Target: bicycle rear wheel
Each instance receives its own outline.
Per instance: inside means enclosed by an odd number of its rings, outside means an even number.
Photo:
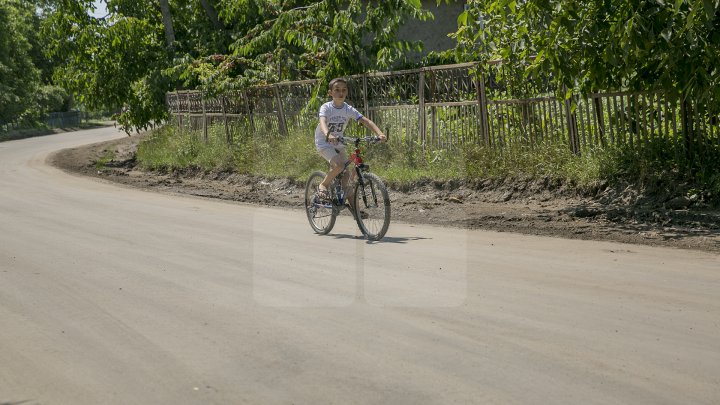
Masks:
[[[382,239],[387,232],[390,222],[390,200],[386,187],[379,177],[371,173],[363,173],[362,184],[359,180],[355,188],[353,207],[355,207],[355,219],[360,229],[367,239],[376,241]]]
[[[336,222],[337,211],[329,200],[325,201],[320,201],[317,197],[317,193],[318,187],[324,178],[326,173],[317,171],[311,174],[306,184],[305,195],[304,199],[307,217],[311,226],[316,233],[324,235],[330,232]]]

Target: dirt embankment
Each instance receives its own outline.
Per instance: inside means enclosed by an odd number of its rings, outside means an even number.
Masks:
[[[720,252],[720,210],[706,206],[697,196],[648,194],[631,186],[615,187],[599,184],[583,190],[549,179],[504,179],[498,180],[437,182],[428,180],[411,185],[390,185],[393,221],[452,227],[501,231],[579,239],[606,240],[638,244],[684,248]],[[69,172],[91,176],[133,187],[179,194],[185,194],[301,210],[304,185],[285,179],[268,179],[234,173],[191,171],[164,173],[140,171],[135,164],[135,151],[142,136],[133,137],[58,152],[50,158],[53,164]]]

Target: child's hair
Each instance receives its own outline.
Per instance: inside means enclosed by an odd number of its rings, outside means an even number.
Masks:
[[[331,90],[332,90],[334,85],[338,83],[342,83],[346,85],[347,87],[347,83],[346,79],[342,78],[343,77],[339,77],[331,80],[329,83],[328,89]]]

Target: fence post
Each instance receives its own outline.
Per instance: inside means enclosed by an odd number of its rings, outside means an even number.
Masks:
[[[191,131],[193,129],[193,125],[192,121],[191,116],[190,117],[191,112],[190,91],[185,91],[184,93],[185,97],[186,107],[187,125]]]
[[[176,102],[177,106],[176,117],[178,120],[178,125],[180,130],[182,131],[183,125],[182,108],[182,104],[179,92],[177,89],[175,93],[176,97]]]
[[[478,73],[476,75],[476,86],[478,94],[480,129],[480,135],[485,145],[490,147],[491,143],[489,130],[489,126],[487,97],[484,83],[485,79],[484,73]]]
[[[362,80],[363,108],[363,112],[369,116],[371,120],[375,121],[377,117],[371,114],[369,108],[369,100],[367,92],[368,92],[368,74],[363,72],[362,76]],[[369,129],[366,128],[366,134],[369,134]]]
[[[424,148],[426,144],[426,122],[425,99],[425,71],[422,67],[419,71],[418,90],[419,108],[418,117],[419,135],[421,142]]]
[[[604,118],[602,108],[602,103],[600,97],[597,95],[592,95],[594,112],[595,114],[598,131],[599,143],[604,147],[605,145],[606,147]]]
[[[245,107],[246,112],[248,116],[248,119],[252,128],[253,136],[254,136],[256,130],[253,115],[253,109],[250,103],[250,99],[248,95],[246,90],[242,90],[242,96],[244,101]]]
[[[437,128],[437,108],[435,104],[430,106],[431,124],[431,129],[430,134],[433,147],[440,145],[440,140],[438,139]],[[430,97],[431,103],[435,103],[437,99],[437,84],[435,71],[431,70],[430,91]]]
[[[208,140],[207,119],[206,111],[205,98],[205,93],[206,92],[202,91],[200,93],[201,97],[202,113],[203,128],[203,132],[204,140],[205,144],[208,144]]]
[[[232,142],[228,126],[228,122],[226,110],[226,98],[224,94],[221,97],[221,109],[223,117],[225,133],[226,135],[226,140],[228,145],[231,145]]]
[[[165,105],[172,114],[174,115],[174,112],[172,111],[171,104],[170,100],[171,100],[170,94],[171,94],[170,92],[166,92],[165,95]]]
[[[567,118],[568,130],[568,134],[571,151],[575,154],[580,155],[579,140],[577,122],[577,117],[576,113],[572,107],[572,103],[570,98],[565,98],[565,109]],[[563,85],[563,94],[567,94],[567,88]]]
[[[278,113],[277,111],[278,116],[280,131],[282,135],[288,135],[287,125],[285,120],[285,116],[282,104],[282,100],[279,93],[278,89],[279,85],[272,85],[278,108]]]

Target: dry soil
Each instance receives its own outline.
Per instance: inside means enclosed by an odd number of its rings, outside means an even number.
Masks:
[[[443,182],[428,180],[409,185],[390,185],[393,221],[451,227],[511,232],[576,239],[607,240],[629,243],[720,252],[720,210],[706,205],[696,196],[648,193],[637,187],[600,184],[580,190],[572,185],[549,179],[493,179]],[[292,209],[302,216],[302,199],[304,184],[287,179],[271,179],[236,173],[189,170],[168,173],[142,171],[136,166],[135,151],[143,135],[134,135],[127,138],[60,151],[50,157],[51,163],[69,172],[94,177],[132,187],[169,193],[184,194]],[[112,160],[103,162],[105,156],[113,156]]]

